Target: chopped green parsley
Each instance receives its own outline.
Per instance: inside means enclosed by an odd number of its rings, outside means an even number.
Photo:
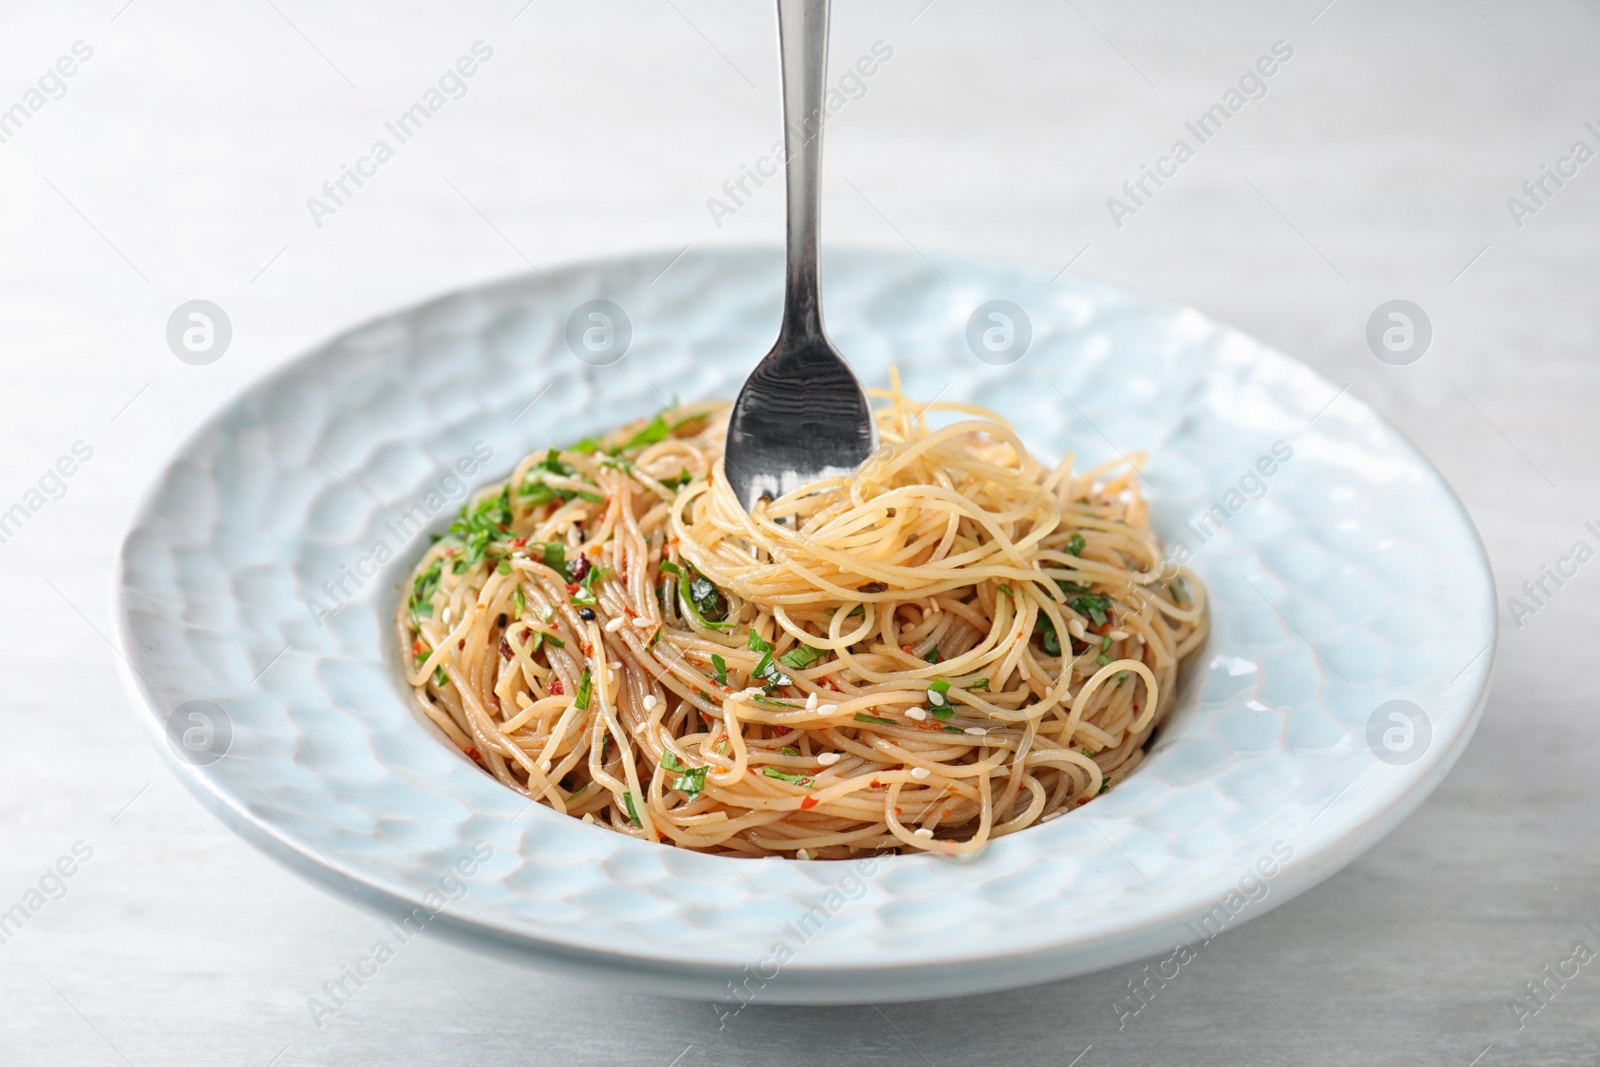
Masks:
[[[798,670],[805,669],[818,660],[825,657],[827,653],[823,650],[802,644],[779,657],[778,662]]]

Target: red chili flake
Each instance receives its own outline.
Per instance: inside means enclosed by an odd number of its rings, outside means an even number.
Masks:
[[[414,641],[411,651],[414,657],[421,655],[423,651],[420,637]]]
[[[1086,796],[1078,798],[1077,803],[1080,806],[1084,804],[1088,803],[1091,798]]]
[[[807,810],[818,805],[816,798],[811,796],[807,796],[802,799],[800,806],[801,810]]]
[[[1113,621],[1109,618],[1103,623],[1096,627],[1090,627],[1091,632],[1101,635],[1109,633],[1114,627]]]
[[[580,590],[580,585],[576,583],[568,583],[566,589],[569,595],[574,595]]]
[[[552,695],[564,695],[564,689],[563,684],[560,678],[552,679],[548,688],[548,692]]]
[[[475,762],[481,758],[479,752],[475,746],[469,746],[463,750],[463,753]]]
[[[875,788],[881,788],[882,786],[880,781],[875,778],[869,783],[870,787]]]
[[[458,649],[465,649],[465,638],[458,640]]]
[[[913,647],[908,644],[901,645],[901,650],[905,653],[909,655],[914,655]]]
[[[513,652],[511,647],[506,639],[502,638],[499,645],[499,649],[500,653],[504,658],[510,660],[513,656]]]
[[[792,731],[791,728],[780,726],[773,726],[772,733],[774,738],[780,738],[786,736]]]
[[[519,537],[508,542],[508,546],[514,549],[525,547],[528,540],[526,537]]]

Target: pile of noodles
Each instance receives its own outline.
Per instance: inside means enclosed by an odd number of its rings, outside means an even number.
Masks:
[[[506,785],[551,808],[640,838],[731,855],[836,858],[899,848],[959,854],[1087,803],[1131,771],[1172,700],[1179,665],[1205,638],[1204,593],[1198,582],[1165,566],[1132,470],[1122,465],[1075,474],[1070,455],[1052,470],[1032,459],[1003,418],[966,404],[929,405],[956,418],[934,429],[894,382],[877,414],[882,446],[854,477],[821,481],[745,514],[721,472],[726,404],[687,405],[597,439],[529,455],[506,483],[482,491],[420,561],[396,619],[419,706],[465,754]]]

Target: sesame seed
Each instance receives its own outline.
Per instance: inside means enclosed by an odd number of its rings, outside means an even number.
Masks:
[[[1066,813],[1063,811],[1056,811],[1045,815],[1039,820],[1041,823],[1048,822],[1059,817]]]
[[[969,735],[976,736],[985,736],[988,732],[986,728],[978,727],[967,727],[964,732]]]
[[[945,695],[934,689],[929,689],[927,695],[928,702],[935,707],[940,707],[948,705],[948,701]]]
[[[1112,630],[1109,635],[1114,640],[1125,640],[1129,635],[1126,631],[1120,630]]]
[[[801,848],[796,851],[796,858],[803,860],[810,860],[810,853],[805,849]]]
[[[918,766],[913,768],[911,772],[912,777],[919,780],[926,779],[931,776],[931,771],[925,767]]]
[[[808,695],[806,703],[806,710],[814,712],[818,709],[819,699],[817,693],[813,692]]]
[[[830,715],[839,712],[839,706],[836,704],[831,704],[821,705],[818,710],[821,714]]]
[[[926,840],[932,838],[934,833],[932,829],[924,827],[914,831],[913,836],[920,839]]]
[[[911,708],[906,711],[906,717],[916,721],[924,721],[927,717],[927,712],[920,708]]]
[[[818,763],[823,766],[830,766],[839,762],[842,757],[840,753],[834,752],[819,753],[816,758]]]
[[[592,825],[596,823],[593,813],[586,813],[582,818],[582,822]]]
[[[650,629],[655,625],[652,619],[642,616],[633,619],[633,625],[641,629]]]
[[[539,764],[539,768],[542,773],[548,774],[553,766],[549,760],[544,760]]]
[[[643,704],[644,710],[648,713],[653,712],[659,702],[657,697],[653,694],[649,694],[644,697]]]
[[[1074,618],[1069,621],[1068,626],[1069,632],[1074,636],[1083,639],[1086,632],[1082,619]]]
[[[604,628],[608,633],[615,633],[620,630],[626,621],[624,617],[619,616],[607,622]]]

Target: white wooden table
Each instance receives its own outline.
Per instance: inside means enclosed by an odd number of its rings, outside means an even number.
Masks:
[[[1600,1040],[1600,962],[1586,965],[1520,1020],[1508,1003],[1584,943],[1600,951],[1595,649],[1600,563],[1587,563],[1503,634],[1494,698],[1475,741],[1446,785],[1397,833],[1311,894],[1222,936],[1120,1032],[1112,1005],[1138,967],[966,1001],[821,1009],[752,1008],[720,1032],[711,1007],[573,985],[418,937],[319,1029],[306,1002],[374,941],[381,921],[317,891],[246,847],[185,795],[141,738],[114,675],[107,606],[113,546],[136,496],[178,439],[216,405],[320,337],[372,315],[455,286],[594,254],[781,239],[781,188],[751,186],[732,212],[708,206],[778,135],[774,19],[766,4],[730,0],[317,4],[305,0],[33,2],[0,15],[0,314],[8,401],[0,428],[0,573],[12,607],[0,620],[0,908],[28,911],[0,945],[0,1063],[52,1064],[574,1063],[1439,1064],[1446,1067],[1592,1063]],[[1569,552],[1600,516],[1595,409],[1600,398],[1600,162],[1562,162],[1578,139],[1600,150],[1599,17],[1591,5],[1499,1],[1182,4],[839,2],[833,64],[889,51],[832,120],[826,153],[826,239],[964,252],[1101,275],[1201,308],[1301,357],[1391,418],[1452,479],[1482,530],[1505,598]],[[1421,362],[1396,367],[1375,359],[1363,337],[1372,310],[1399,297],[1425,308],[1435,335]],[[202,297],[226,309],[234,336],[223,358],[202,367],[174,358],[164,328],[178,304]],[[1186,131],[1278,42],[1293,53],[1207,139]],[[463,57],[474,66],[403,143],[385,131]],[[1145,163],[1170,175],[1130,200]],[[1528,198],[1546,163],[1570,176]],[[344,164],[368,172],[332,201]],[[361,161],[385,137],[393,158]],[[1182,137],[1193,157],[1162,163]]]

